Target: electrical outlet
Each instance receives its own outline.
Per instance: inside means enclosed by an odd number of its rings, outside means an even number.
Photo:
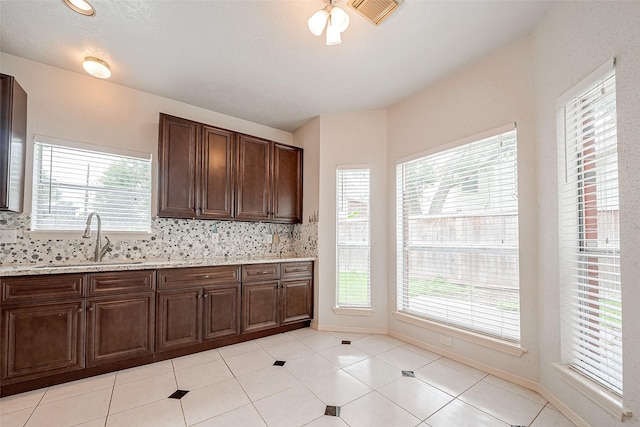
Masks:
[[[273,243],[273,235],[269,234],[265,235],[264,236],[264,243],[271,244]]]
[[[14,230],[8,229],[3,229],[5,230],[0,230],[0,244],[10,244],[17,243],[17,230],[13,229]]]
[[[440,334],[439,340],[440,344],[441,344],[448,347],[452,347],[452,337],[441,335]]]
[[[211,233],[210,235],[212,244],[213,243],[219,243],[220,239],[220,237],[218,233]]]

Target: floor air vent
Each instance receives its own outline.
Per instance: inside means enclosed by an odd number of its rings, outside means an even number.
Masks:
[[[359,13],[373,24],[378,25],[383,21],[402,4],[404,0],[348,0],[348,5]]]

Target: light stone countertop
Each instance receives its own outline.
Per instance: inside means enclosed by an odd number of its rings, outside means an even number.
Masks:
[[[219,257],[203,258],[166,259],[128,260],[107,260],[97,263],[89,260],[77,262],[42,264],[25,264],[0,266],[0,277],[30,275],[78,273],[155,269],[191,267],[204,267],[230,265],[263,264],[268,263],[315,261],[314,257],[298,257],[292,255],[283,257],[273,256]]]

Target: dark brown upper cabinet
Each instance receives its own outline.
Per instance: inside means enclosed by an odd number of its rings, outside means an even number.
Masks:
[[[240,220],[268,221],[288,223],[299,223],[302,219],[302,149],[244,135],[238,135],[238,166],[236,218]]]
[[[302,219],[302,149],[251,136],[238,133],[167,115],[161,113],[159,136],[159,217],[213,219],[233,219],[247,221],[263,221],[287,223],[299,223]]]
[[[22,212],[23,206],[24,170],[27,124],[27,94],[13,76],[0,74],[0,210]]]
[[[214,219],[233,219],[234,197],[234,132],[215,128],[181,118],[160,114],[159,143],[159,208],[158,213],[159,217]]]
[[[273,219],[279,222],[301,223],[302,219],[302,150],[298,148],[275,143],[273,145],[273,172],[272,195],[272,215]]]

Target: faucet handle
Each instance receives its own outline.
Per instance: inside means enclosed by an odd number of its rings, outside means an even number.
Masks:
[[[111,243],[110,239],[106,236],[104,236],[107,242],[106,243],[100,250],[99,256],[99,260],[97,261],[102,261],[102,259],[106,253],[109,248],[111,247]]]

